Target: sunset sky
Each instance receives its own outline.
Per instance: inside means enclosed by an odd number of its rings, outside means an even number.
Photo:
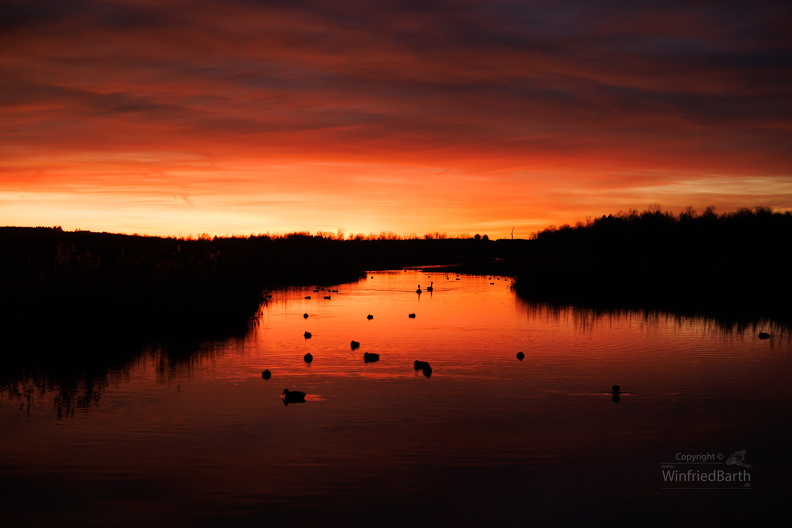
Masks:
[[[318,231],[474,234],[526,237],[544,227],[656,204],[672,212],[715,205],[718,212],[760,205],[792,211],[792,2],[784,1],[488,0],[368,1],[150,0],[5,0],[0,17],[0,225],[60,225],[66,229],[166,235],[218,235]]]

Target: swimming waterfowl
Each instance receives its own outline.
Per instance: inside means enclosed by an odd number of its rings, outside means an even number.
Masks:
[[[612,401],[616,402],[620,401],[620,386],[618,385],[613,385],[612,388]]]
[[[305,392],[295,391],[289,391],[289,389],[284,389],[282,395],[283,400],[284,404],[288,405],[288,403],[304,403],[306,394]]]
[[[306,331],[305,333],[304,331],[304,338],[308,339],[312,337],[312,334],[310,332]]]
[[[373,315],[369,314],[368,316],[367,314],[367,319],[370,320],[371,320],[375,317]]]
[[[356,341],[352,340],[350,344],[352,350],[356,349],[360,347],[360,343]]]
[[[308,313],[304,313],[303,315],[304,319],[307,319],[309,317]]]
[[[429,287],[427,287],[427,291],[432,292],[433,290],[433,282],[431,282]]]
[[[422,292],[420,285],[418,285],[418,287],[416,291],[416,293],[421,294]]]
[[[414,363],[414,368],[416,371],[421,370],[424,376],[428,378],[432,376],[432,368],[428,362],[416,360]]]
[[[304,359],[305,362],[309,363],[313,361],[313,357],[311,353],[310,352],[305,354]]]
[[[769,333],[761,332],[758,335],[759,339],[767,339],[771,337],[771,336]]]
[[[521,361],[523,360],[525,356],[523,352],[521,351],[516,354],[517,359]]]
[[[271,373],[269,369],[265,369],[262,373],[262,378],[266,380],[269,380],[271,377]]]
[[[380,355],[375,353],[370,353],[366,352],[368,353],[364,353],[363,358],[366,363],[379,361],[380,357]]]
[[[415,318],[416,316],[416,314],[415,313],[412,313],[408,314],[408,317],[411,318]]]

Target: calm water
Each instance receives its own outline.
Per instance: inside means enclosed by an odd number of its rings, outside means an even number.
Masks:
[[[789,518],[792,377],[792,349],[788,335],[773,327],[729,332],[708,321],[631,313],[599,316],[583,310],[553,310],[517,300],[506,279],[402,271],[374,273],[358,283],[333,287],[337,292],[298,289],[276,292],[262,313],[258,326],[245,339],[193,344],[193,352],[174,355],[154,347],[127,366],[111,369],[70,390],[21,378],[0,390],[0,504],[5,526],[254,526],[293,523],[315,526],[565,526],[632,522],[639,526],[700,523],[707,525],[780,525]],[[662,464],[673,464],[664,471],[742,474],[743,481],[678,481],[664,476]],[[279,396],[284,388],[308,392],[307,402],[285,405]],[[431,377],[413,369],[414,359],[431,362]],[[363,352],[380,354],[380,362],[364,363]],[[620,401],[612,401],[611,385],[621,385]],[[758,330],[773,331],[772,339],[757,339]],[[415,293],[418,283],[425,290],[434,280],[434,292]],[[260,377],[264,367],[273,372],[270,381]],[[302,358],[309,351],[315,359],[309,365]]]

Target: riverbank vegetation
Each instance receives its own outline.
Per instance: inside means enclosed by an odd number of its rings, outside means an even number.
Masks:
[[[785,249],[792,234],[792,214],[773,212],[770,208],[758,207],[718,215],[713,208],[708,208],[700,214],[690,208],[676,216],[656,206],[642,212],[633,211],[591,219],[573,226],[568,225],[547,229],[535,235],[528,251],[522,252],[516,264],[516,291],[522,298],[559,303],[580,303],[604,307],[639,307],[728,315],[735,318],[771,317],[775,319],[792,320],[790,305],[792,282]]]
[[[188,331],[209,334],[243,333],[269,290],[280,286],[317,284],[328,285],[358,280],[366,270],[401,267],[418,264],[486,261],[494,257],[492,243],[486,237],[452,238],[438,233],[419,238],[400,238],[388,233],[375,236],[295,233],[281,236],[166,238],[80,231],[69,232],[56,228],[0,228],[0,329],[6,335],[28,335],[33,332],[51,341],[125,333],[130,335],[161,336]]]
[[[718,215],[711,207],[699,214],[691,208],[677,215],[655,208],[615,214],[541,231],[528,240],[491,240],[485,235],[450,237],[441,233],[404,237],[388,233],[367,236],[332,233],[183,238],[154,237],[81,231],[69,232],[56,228],[0,228],[0,330],[7,336],[37,334],[45,343],[126,334],[147,340],[185,332],[202,336],[244,334],[270,289],[292,285],[330,285],[357,280],[364,271],[446,263],[461,272],[516,276],[515,291],[524,299],[562,304],[579,303],[600,307],[636,307],[694,312],[729,312],[736,316],[790,318],[789,301],[792,285],[783,252],[792,231],[792,215],[760,207]]]

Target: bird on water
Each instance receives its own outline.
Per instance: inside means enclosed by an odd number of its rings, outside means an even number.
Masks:
[[[360,343],[356,341],[352,340],[350,344],[352,350],[356,349],[360,347]]]
[[[304,359],[305,362],[309,363],[313,361],[313,357],[311,353],[310,352],[305,354]]]
[[[418,285],[418,287],[416,291],[416,293],[421,294],[422,292],[420,285]]]
[[[370,353],[366,352],[363,356],[364,362],[367,363],[379,361],[380,357],[380,355],[375,353]]]
[[[369,314],[368,316],[367,314],[367,319],[370,320],[371,320],[375,317],[373,315]]]
[[[270,371],[269,369],[265,369],[262,373],[262,378],[266,380],[269,380],[271,377],[272,376]]]
[[[428,362],[416,360],[414,362],[414,368],[416,371],[421,370],[426,378],[430,377],[432,373],[432,368]]]
[[[525,356],[523,352],[521,351],[516,354],[517,359],[521,361],[523,360]]]
[[[309,332],[308,331],[304,332],[304,338],[307,339],[311,338],[312,336],[313,335]]]
[[[429,287],[427,287],[427,291],[432,292],[433,290],[433,282],[431,282]]]
[[[282,395],[283,401],[286,406],[290,403],[304,403],[306,394],[305,392],[295,391],[291,391],[288,389],[284,389]]]
[[[416,314],[415,313],[412,313],[408,314],[408,317],[411,318],[415,318],[416,316]]]

